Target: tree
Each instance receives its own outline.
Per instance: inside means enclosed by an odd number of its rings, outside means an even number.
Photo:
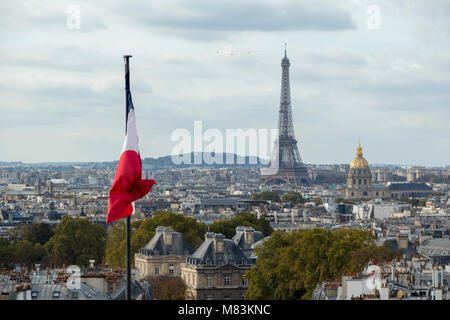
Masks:
[[[371,258],[381,262],[385,259],[390,260],[394,254],[390,249],[377,247],[374,244],[375,237],[371,232],[352,229],[328,230],[316,228],[311,230],[301,230],[289,233],[275,232],[262,246],[255,249],[257,257],[257,264],[246,273],[246,278],[250,283],[244,299],[265,299],[269,300],[290,299],[310,299],[317,284],[325,280],[338,278],[345,272],[360,272]]]
[[[291,191],[282,197],[282,201],[285,202],[289,202],[294,205],[301,204],[299,203],[304,203],[305,201],[303,197],[300,193],[293,191]]]
[[[87,219],[81,218],[73,218],[69,216],[64,216],[62,220],[55,229],[55,234],[45,245],[48,250],[49,254],[53,256],[58,262],[68,265],[76,264],[80,266],[87,265],[91,259],[101,262],[105,252],[106,240],[106,232],[105,228],[99,225],[91,224]]]
[[[255,200],[267,200],[279,202],[281,201],[280,197],[276,192],[270,191],[264,191],[260,193],[253,194],[252,198]]]
[[[7,240],[2,237],[0,237],[0,267],[6,268],[10,267],[13,264],[14,260],[14,254],[12,250],[12,248]]]
[[[186,300],[186,294],[187,286],[181,277],[167,276],[150,276],[144,279],[151,285],[152,292],[156,300]]]
[[[339,204],[341,203],[346,204],[352,204],[354,203],[346,199],[342,198],[338,198],[334,201]]]
[[[270,221],[263,217],[258,219],[256,215],[252,213],[248,212],[242,212],[235,217],[229,220],[215,222],[210,225],[210,231],[224,234],[226,238],[231,239],[235,235],[237,226],[242,226],[253,227],[255,230],[260,231],[266,236],[270,235],[274,231],[270,226]]]
[[[54,232],[52,228],[49,224],[45,223],[33,223],[30,230],[29,230],[25,234],[25,235],[24,239],[29,241],[34,244],[39,243],[43,246],[54,234]]]
[[[40,244],[34,244],[29,241],[25,240],[21,240],[16,243],[10,243],[10,249],[13,254],[14,263],[20,263],[31,267],[34,263],[40,263],[46,257],[47,253],[46,249]]]

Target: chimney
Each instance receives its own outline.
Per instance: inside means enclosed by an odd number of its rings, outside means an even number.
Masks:
[[[214,233],[212,232],[207,232],[205,235],[205,240],[209,239],[213,239],[214,237]]]
[[[406,249],[408,248],[408,244],[409,240],[408,235],[401,234],[397,234],[397,240],[398,248],[401,249]]]
[[[254,242],[254,233],[255,229],[251,227],[248,227],[244,229],[244,235],[245,243],[249,245],[252,245]]]
[[[172,235],[173,229],[169,227],[165,227],[163,231],[163,237],[165,245],[172,245]]]
[[[161,226],[158,226],[156,229],[156,233],[162,233],[163,232],[165,227]]]
[[[223,253],[224,251],[224,240],[225,236],[223,234],[219,233],[218,234],[214,234],[214,248],[216,253]]]

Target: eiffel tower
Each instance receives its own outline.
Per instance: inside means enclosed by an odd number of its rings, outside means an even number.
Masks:
[[[289,71],[290,63],[285,49],[285,55],[281,62],[282,70],[281,90],[280,105],[278,127],[278,139],[275,140],[275,145],[272,154],[270,166],[261,170],[261,179],[266,184],[281,184],[310,185],[307,169],[302,162],[295,137],[293,125],[290,90]]]

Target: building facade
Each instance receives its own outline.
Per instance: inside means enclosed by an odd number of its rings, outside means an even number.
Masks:
[[[135,254],[135,266],[139,271],[141,279],[150,276],[166,275],[169,276],[181,276],[181,264],[185,262],[186,258],[194,252],[194,250],[184,238],[181,233],[174,232],[172,228],[166,227],[157,227],[155,236],[151,239],[145,247],[139,249],[138,253]]]
[[[182,277],[187,286],[187,299],[198,300],[241,300],[248,286],[247,282],[244,278],[245,273],[251,266],[255,264],[256,259],[247,257],[241,249],[230,239],[225,239],[224,234],[216,234],[209,232],[205,234],[205,240],[193,255],[187,258],[185,263],[182,264]]]

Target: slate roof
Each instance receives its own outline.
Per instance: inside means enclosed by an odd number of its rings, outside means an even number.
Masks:
[[[260,231],[255,231],[255,229],[248,227],[247,227],[240,226],[236,227],[236,233],[232,240],[247,256],[250,256],[253,250],[252,249],[252,245],[263,239],[264,237],[263,233]],[[245,239],[245,231],[249,232],[253,232],[254,236],[254,240],[252,244],[246,244]]]
[[[432,190],[432,188],[425,183],[390,183],[389,187],[388,185],[388,190],[408,191],[415,191]]]
[[[432,239],[428,239],[423,242],[420,246],[420,247],[425,248],[433,248],[445,250],[450,251],[450,240],[448,239],[438,238],[434,238]]]
[[[247,257],[244,253],[232,240],[224,238],[223,234],[216,234],[209,232],[205,235],[205,240],[200,247],[196,250],[194,254],[187,259],[187,263],[199,265],[218,266],[227,264],[236,265],[250,265],[255,263],[255,260]],[[223,240],[223,245],[224,249],[223,252],[217,252],[214,245],[214,240],[219,241]]]
[[[154,300],[153,292],[152,292],[151,288],[148,284],[142,285],[137,281],[130,281],[130,295],[131,300]],[[110,296],[110,299],[115,300],[126,300],[126,282],[123,278],[123,284],[115,293]]]
[[[171,254],[179,256],[187,256],[193,253],[195,251],[184,238],[182,234],[178,232],[174,232],[171,228],[161,227],[156,228],[156,233],[153,237],[147,244],[144,248],[139,249],[139,253],[145,255],[149,256],[156,255],[169,255]],[[164,240],[164,231],[169,231],[172,235],[172,244],[170,245],[166,244]]]

